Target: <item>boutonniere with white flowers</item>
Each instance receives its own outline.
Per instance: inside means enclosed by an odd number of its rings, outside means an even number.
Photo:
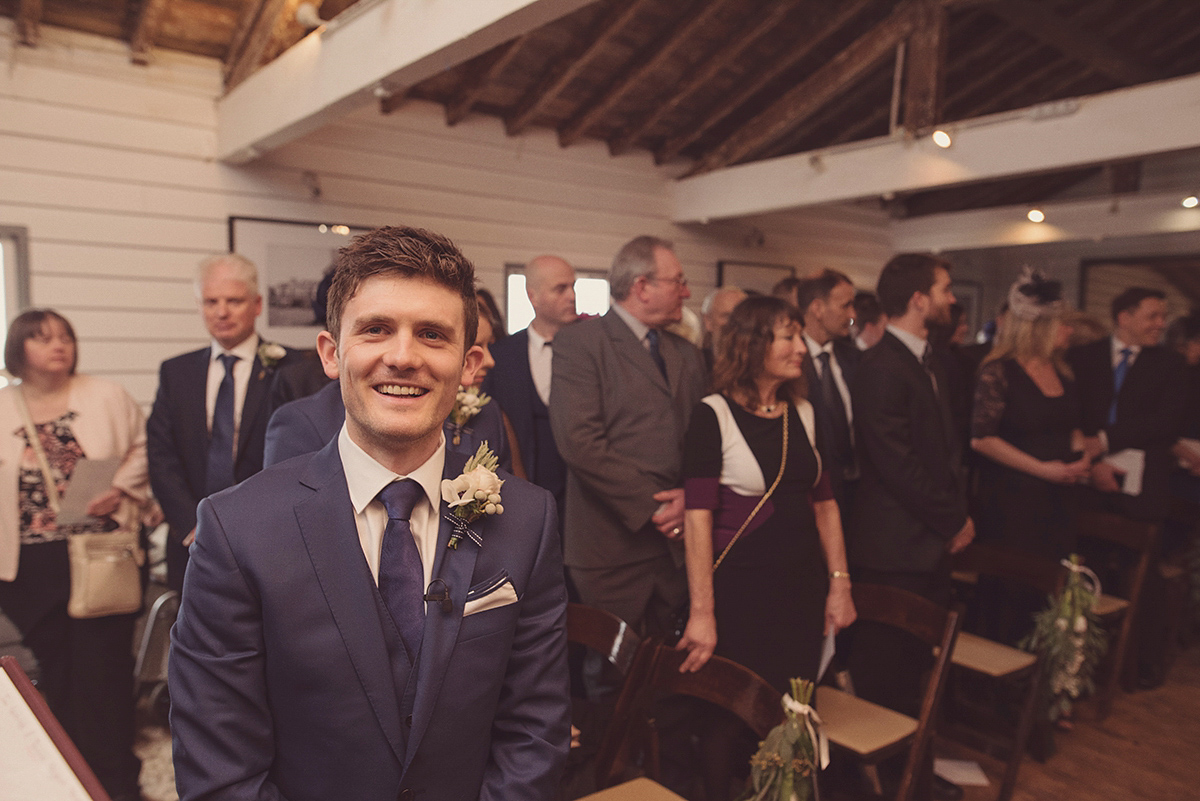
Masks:
[[[455,549],[463,538],[469,538],[478,546],[482,546],[482,537],[468,525],[486,515],[498,515],[504,512],[500,494],[503,482],[496,473],[499,464],[496,456],[484,441],[467,462],[461,475],[454,479],[444,479],[441,483],[441,496],[451,509],[446,518],[454,527],[448,543],[448,548]]]
[[[275,367],[277,363],[287,355],[287,351],[285,347],[276,343],[264,342],[260,343],[257,353],[258,358],[260,362],[265,369],[271,369]]]
[[[461,443],[462,434],[466,426],[491,400],[490,396],[480,391],[478,387],[464,387],[460,386],[457,393],[454,406],[449,416],[453,433],[453,444],[457,445]]]

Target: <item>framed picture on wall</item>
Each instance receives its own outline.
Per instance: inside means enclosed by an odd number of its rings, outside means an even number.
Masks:
[[[765,295],[769,295],[775,284],[784,279],[795,276],[796,272],[794,267],[787,265],[730,260],[722,260],[717,262],[717,287],[726,286],[734,286],[744,290],[758,292]]]
[[[254,262],[258,269],[260,286],[265,302],[258,329],[263,338],[293,347],[309,349],[315,347],[316,335],[322,328],[314,308],[318,286],[332,263],[337,250],[347,244],[352,237],[371,230],[366,227],[327,222],[311,222],[230,216],[229,221],[229,248]]]
[[[956,281],[952,283],[951,289],[958,303],[964,308],[968,329],[966,342],[973,342],[984,321],[982,305],[983,299],[983,287],[981,283],[973,281]]]

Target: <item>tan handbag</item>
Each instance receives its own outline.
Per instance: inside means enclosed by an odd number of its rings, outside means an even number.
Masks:
[[[140,521],[136,501],[123,497],[120,507],[112,516],[119,526],[116,530],[109,532],[71,534],[67,537],[70,569],[70,593],[67,612],[70,617],[81,619],[138,612],[142,605],[141,568],[145,562],[145,553],[140,544]],[[60,507],[58,492],[48,461],[22,395],[17,393],[28,438],[34,450],[42,473],[49,506],[57,513]]]

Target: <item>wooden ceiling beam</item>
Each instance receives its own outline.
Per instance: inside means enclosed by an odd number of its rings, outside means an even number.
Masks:
[[[999,0],[987,6],[988,12],[1087,66],[1091,70],[1104,74],[1122,85],[1129,85],[1148,82],[1162,77],[1153,70],[1130,58],[1098,37],[1089,34],[1045,4],[1028,0]]]
[[[785,93],[766,109],[742,125],[721,143],[707,151],[688,175],[696,175],[729,166],[740,161],[794,129],[827,102],[857,81],[892,53],[897,43],[909,36],[915,28],[919,0],[904,0],[889,16],[836,55],[805,80]]]
[[[904,127],[912,132],[931,127],[942,120],[945,86],[945,66],[948,36],[947,11],[938,0],[922,0],[915,9],[915,27],[905,50],[904,77]]]
[[[704,118],[693,125],[686,126],[683,131],[664,142],[655,152],[655,161],[661,164],[674,158],[685,148],[695,142],[719,122],[726,118],[785,72],[798,64],[831,35],[835,33],[864,9],[873,4],[873,0],[848,0],[838,3],[834,12],[823,11],[827,16],[814,20],[815,33],[798,45],[784,57],[777,60],[737,92],[730,93],[726,100],[705,114]]]
[[[728,0],[695,0],[683,18],[666,27],[664,34],[651,44],[641,50],[632,63],[592,100],[587,102],[569,119],[558,130],[560,146],[566,147],[577,141],[624,99],[629,92],[651,76],[723,8]]]
[[[619,35],[623,28],[644,8],[649,4],[650,0],[622,0],[613,4],[562,56],[555,60],[550,68],[518,104],[516,110],[504,120],[507,135],[514,136],[524,131],[536,116],[564,90],[605,46]]]
[[[1125,162],[1112,162],[1103,166],[1109,185],[1110,191],[1114,194],[1126,194],[1138,192],[1141,188],[1143,171],[1143,161],[1139,159]]]
[[[280,36],[287,29],[287,22],[293,15],[300,0],[265,0],[260,13],[250,29],[241,52],[236,58],[227,64],[225,84],[227,90],[235,87],[255,72],[278,45]]]
[[[767,4],[756,19],[746,25],[711,56],[696,68],[687,79],[677,86],[669,97],[661,98],[642,117],[631,124],[625,132],[610,142],[609,147],[611,155],[620,155],[628,151],[649,131],[700,89],[707,87],[718,74],[732,63],[765,34],[775,29],[790,12],[794,11],[794,5],[782,2],[775,2]]]
[[[20,0],[15,22],[16,26],[17,37],[20,44],[28,46],[36,46],[39,38],[39,30],[42,13],[42,0]]]
[[[170,0],[144,0],[141,7],[130,43],[131,61],[136,64],[145,65],[150,62],[150,54],[159,32],[165,11]]]
[[[227,82],[231,65],[235,63],[244,51],[250,34],[254,28],[257,21],[262,15],[268,0],[252,0],[244,5],[231,37],[229,47],[224,60],[223,69],[223,77]]]
[[[468,72],[456,95],[445,104],[445,117],[447,125],[453,127],[463,120],[471,111],[475,104],[486,90],[513,61],[529,39],[531,33],[526,33],[502,46],[490,58],[484,58]]]
[[[989,182],[914,193],[896,197],[891,208],[902,212],[894,216],[900,219],[983,208],[1041,202],[1070,187],[1095,176],[1101,170],[1097,166],[1035,176],[1025,176]]]

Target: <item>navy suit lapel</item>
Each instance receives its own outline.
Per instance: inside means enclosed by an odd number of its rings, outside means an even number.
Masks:
[[[413,709],[413,723],[409,738],[405,770],[417,751],[436,704],[451,655],[455,647],[462,619],[466,595],[470,586],[479,549],[472,541],[464,538],[453,551],[447,546],[453,528],[446,518],[450,511],[443,500],[438,511],[440,520],[432,576],[444,583],[450,595],[452,606],[449,612],[436,603],[428,605],[419,659],[417,692]],[[467,459],[465,455],[447,451],[443,478],[453,478],[461,474]],[[486,521],[481,519],[471,526],[481,534],[487,547]]]
[[[315,455],[300,482],[314,491],[313,495],[295,506],[296,518],[318,580],[358,678],[397,760],[403,764],[405,751],[401,727],[400,707],[375,597],[374,581],[361,548],[337,443],[335,438]]]
[[[262,364],[256,354],[252,367],[243,406],[239,431],[247,434],[252,431],[256,420],[265,407],[270,380],[270,372]],[[242,435],[238,438],[237,458],[241,458],[251,437]]]

